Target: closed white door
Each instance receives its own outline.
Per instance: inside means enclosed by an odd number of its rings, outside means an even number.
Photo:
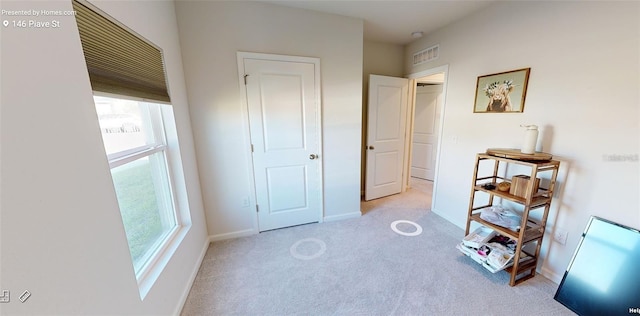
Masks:
[[[258,216],[259,231],[263,231],[319,221],[322,213],[322,198],[320,136],[319,59],[294,57],[289,60],[280,55],[278,60],[269,60],[243,57],[244,71],[247,103],[249,115],[250,133],[253,150],[253,169]]]
[[[402,185],[405,143],[406,121],[408,102],[408,79],[374,75],[370,75],[369,86],[368,119],[366,157],[365,200],[370,200],[402,192]]]
[[[437,145],[438,139],[439,121],[441,110],[441,99],[442,85],[417,86],[415,105],[413,142],[412,147],[412,157],[411,176],[432,181],[434,180]]]

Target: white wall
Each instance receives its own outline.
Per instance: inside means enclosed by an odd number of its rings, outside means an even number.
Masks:
[[[189,206],[193,224],[174,256],[145,299],[141,302],[108,165],[102,143],[88,76],[74,17],[48,17],[61,21],[61,27],[56,29],[2,28],[1,158],[1,288],[11,290],[11,303],[0,304],[0,314],[61,315],[164,315],[178,313],[201,259],[207,238],[187,102],[173,2],[168,1],[150,2],[95,1],[98,6],[164,50],[169,86],[174,108],[186,182],[178,190],[189,195],[180,197],[180,205]],[[2,9],[72,10],[71,1],[12,2],[2,1]],[[18,297],[26,288],[33,294],[25,304],[19,302]]]
[[[596,215],[640,229],[639,178],[638,154],[639,146],[639,110],[640,3],[635,2],[500,2],[455,24],[446,27],[405,47],[405,71],[413,73],[445,64],[449,66],[443,138],[434,211],[462,227],[465,223],[469,191],[475,154],[490,148],[519,148],[523,135],[520,124],[537,124],[542,128],[537,149],[554,154],[562,162],[558,197],[552,205],[546,238],[543,244],[543,263],[538,266],[545,275],[558,281],[567,265],[590,215]],[[477,76],[517,69],[531,66],[531,72],[523,114],[473,114],[473,108]],[[412,53],[440,43],[440,59],[413,68],[410,64]],[[551,241],[550,232],[557,227],[567,230],[570,234],[566,246]],[[614,154],[629,155],[636,161],[611,162],[603,157]]]
[[[403,76],[404,68],[403,69],[404,47],[400,45],[387,43],[383,43],[371,41],[364,41],[363,58],[363,76],[366,81],[368,78],[369,74],[373,74],[399,77]]]
[[[209,233],[213,240],[256,233],[254,200],[251,207],[242,207],[242,199],[251,195],[250,177],[252,172],[249,168],[250,150],[240,91],[236,57],[238,51],[314,57],[319,57],[321,61],[324,195],[325,219],[336,219],[360,215],[359,197],[361,109],[363,24],[361,20],[255,2],[203,1],[177,1],[176,7],[190,102],[190,106]]]

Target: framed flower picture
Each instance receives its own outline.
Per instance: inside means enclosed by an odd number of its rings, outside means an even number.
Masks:
[[[525,68],[516,70],[481,76],[477,78],[476,95],[474,106],[474,113],[519,113],[523,112],[526,94],[530,68]]]

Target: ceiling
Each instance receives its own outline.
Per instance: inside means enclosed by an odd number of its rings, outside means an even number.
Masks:
[[[411,36],[412,32],[420,31],[427,34],[484,8],[490,5],[492,1],[473,0],[469,1],[438,1],[430,0],[410,1],[396,0],[376,1],[346,0],[339,1],[321,0],[302,0],[292,1],[262,0],[266,2],[289,7],[305,9],[335,14],[357,18],[364,20],[364,40],[404,45],[416,40]]]

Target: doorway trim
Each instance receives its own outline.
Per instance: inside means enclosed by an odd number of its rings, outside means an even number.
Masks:
[[[442,85],[442,112],[439,119],[439,135],[437,145],[437,152],[434,176],[431,209],[433,210],[436,204],[438,184],[440,160],[442,143],[447,101],[447,88],[449,64],[444,65],[432,68],[407,75],[407,78],[410,79],[410,87],[413,87],[412,91],[410,107],[408,113],[411,113],[410,122],[407,126],[407,133],[408,137],[406,137],[407,146],[405,146],[405,172],[403,172],[403,191],[405,191],[410,179],[410,175],[409,171],[411,166],[411,158],[410,151],[412,150],[411,145],[413,140],[414,120],[415,103],[416,97],[416,91],[415,87],[418,79],[428,76],[440,73],[444,73],[444,79]]]
[[[247,151],[247,164],[249,172],[249,193],[250,203],[243,208],[253,213],[252,234],[257,234],[260,232],[259,221],[259,216],[257,212],[257,201],[256,182],[254,172],[254,164],[252,151],[251,130],[251,126],[249,114],[249,105],[247,101],[247,89],[245,84],[244,69],[244,59],[257,59],[270,61],[295,62],[309,63],[314,64],[315,96],[317,107],[316,123],[318,127],[318,140],[319,144],[318,153],[320,157],[318,169],[319,175],[319,186],[321,189],[319,201],[319,206],[318,223],[324,222],[324,195],[323,148],[322,102],[320,58],[250,52],[237,51],[238,80],[241,97],[241,110],[242,114],[244,146]]]

